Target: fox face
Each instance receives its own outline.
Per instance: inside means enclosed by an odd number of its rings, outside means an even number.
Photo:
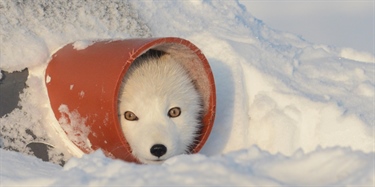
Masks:
[[[121,125],[124,135],[130,146],[133,154],[140,162],[148,164],[156,164],[161,163],[169,158],[180,154],[189,153],[191,147],[195,145],[195,140],[201,127],[201,123],[202,103],[200,95],[196,89],[187,71],[175,60],[167,54],[160,57],[140,57],[134,62],[125,76],[119,98],[119,113]]]

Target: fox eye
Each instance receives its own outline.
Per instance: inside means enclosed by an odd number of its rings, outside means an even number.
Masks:
[[[124,114],[124,118],[129,121],[134,121],[138,120],[138,118],[134,113],[130,111],[126,111]]]
[[[168,116],[172,118],[174,118],[180,116],[181,112],[181,109],[178,107],[175,107],[171,108],[168,112]]]

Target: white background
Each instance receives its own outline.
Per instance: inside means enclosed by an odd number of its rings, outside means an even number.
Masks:
[[[311,0],[299,0],[295,1],[277,0],[268,1],[252,0],[240,0],[241,3],[245,5],[247,9],[252,15],[261,20],[267,25],[274,29],[291,32],[300,35],[307,40],[317,44],[325,44],[340,47],[349,47],[361,51],[375,53],[374,46],[374,20],[375,0],[353,0],[349,1],[343,0],[335,1],[329,0],[325,1]]]

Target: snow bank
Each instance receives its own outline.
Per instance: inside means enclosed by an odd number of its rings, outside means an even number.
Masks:
[[[106,158],[101,151],[97,151],[90,155],[86,155],[81,158],[72,158],[62,169],[58,166],[38,160],[33,157],[26,156],[11,152],[0,150],[2,157],[0,161],[2,168],[0,172],[4,186],[18,185],[16,186],[26,186],[34,185],[41,186],[68,186],[73,185],[96,186],[114,186],[119,185],[124,186],[161,186],[166,185],[181,186],[192,186],[196,185],[213,186],[308,186],[316,185],[321,186],[339,186],[361,184],[371,184],[375,182],[373,177],[374,173],[373,166],[368,164],[375,157],[374,153],[368,154],[340,148],[321,149],[308,154],[298,152],[290,157],[279,155],[272,155],[256,147],[252,147],[224,155],[209,157],[200,154],[192,155],[183,155],[171,158],[161,165],[139,165]]]
[[[8,71],[19,71],[27,67],[32,67],[47,62],[52,53],[64,45],[79,40],[139,37],[150,37],[151,33],[149,29],[138,17],[137,11],[133,9],[128,1],[118,0],[111,1],[105,0],[98,2],[70,1],[50,1],[46,0],[30,1],[23,1],[19,2],[15,1],[2,0],[0,6],[1,11],[5,13],[0,20],[2,27],[0,27],[1,38],[0,47],[2,51],[0,58],[0,69]]]
[[[96,39],[159,36],[175,36],[188,39],[202,50],[210,63],[215,77],[217,92],[217,115],[212,133],[201,153],[197,155],[184,155],[173,158],[160,166],[137,165],[105,158],[99,150],[93,154],[70,159],[64,168],[16,153],[1,150],[1,185],[43,185],[48,186],[73,184],[86,185],[149,185],[178,184],[233,185],[374,185],[374,125],[375,68],[373,55],[311,43],[295,35],[274,30],[250,15],[242,5],[231,1],[104,1],[87,3],[83,1],[24,1],[20,2],[0,0],[0,10],[6,13],[1,16],[0,69],[4,71],[19,71],[27,67],[30,72],[27,82],[28,86],[21,95],[20,108],[0,119],[0,144],[3,148],[31,154],[25,147],[28,142],[39,141],[48,142],[56,147],[48,153],[54,163],[58,163],[59,159],[68,160],[74,153],[63,151],[66,143],[61,141],[59,132],[50,125],[57,122],[50,108],[44,82],[44,70],[50,55],[64,45],[74,41],[85,41]],[[85,48],[90,43],[78,42],[76,48]]]

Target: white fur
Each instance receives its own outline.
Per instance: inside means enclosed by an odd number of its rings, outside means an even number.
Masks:
[[[125,137],[132,149],[132,153],[140,162],[150,164],[155,163],[159,163],[173,156],[189,152],[189,146],[193,145],[197,133],[200,125],[200,115],[202,108],[201,98],[186,70],[168,54],[166,54],[159,58],[154,57],[150,58],[138,58],[132,65],[128,71],[124,79],[124,87],[119,96],[120,102],[119,106],[120,120]],[[167,148],[167,152],[159,158],[150,153],[150,148],[156,144],[164,144]],[[174,107],[181,107],[181,115],[175,118],[170,118],[167,111]],[[138,117],[138,121],[129,121],[125,119],[123,115],[125,111],[131,111]]]

